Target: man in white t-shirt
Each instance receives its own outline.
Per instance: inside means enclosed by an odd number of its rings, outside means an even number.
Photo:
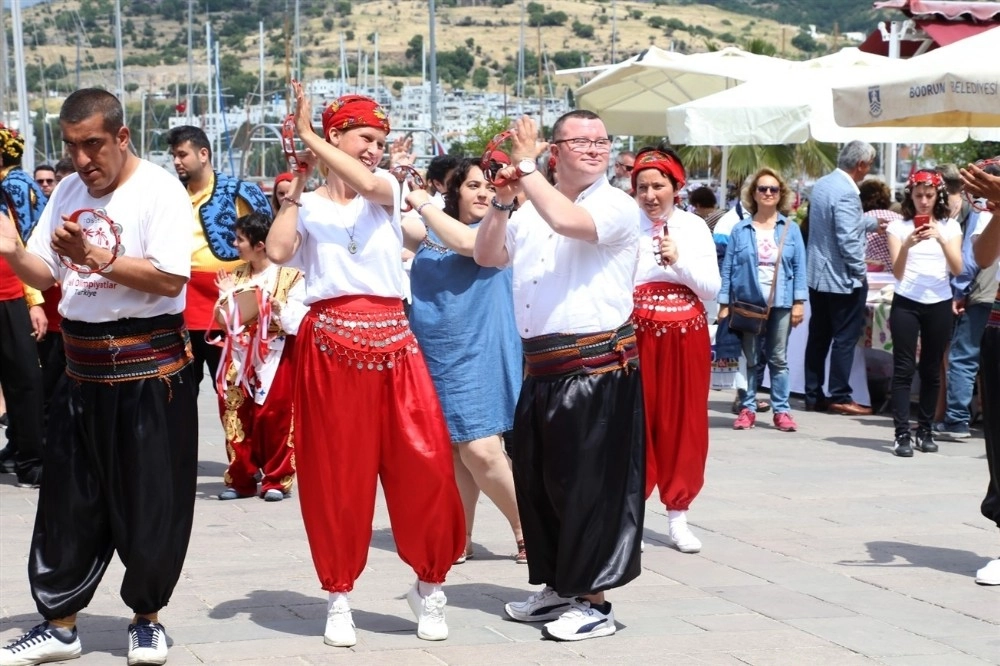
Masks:
[[[121,596],[135,614],[128,629],[128,664],[163,664],[167,658],[167,639],[157,613],[168,601],[181,572],[192,525],[197,465],[197,416],[189,337],[182,316],[190,267],[190,236],[176,233],[176,222],[190,217],[190,204],[181,184],[160,168],[131,154],[121,105],[113,95],[97,88],[72,92],[59,112],[63,141],[77,171],[57,188],[26,248],[18,243],[10,220],[0,215],[0,252],[23,281],[43,291],[58,281],[63,293],[59,306],[68,367],[52,397],[52,413],[63,415],[50,423],[44,456],[45,478],[41,488],[29,558],[29,580],[36,605],[45,621],[0,650],[0,664],[31,664],[75,658],[81,651],[75,616],[90,603],[115,550],[125,567]],[[84,211],[99,211],[105,219]]]
[[[603,122],[593,112],[579,110],[563,115],[553,126],[552,154],[559,160],[559,183],[554,187],[536,169],[538,131],[534,121],[526,117],[515,122],[511,165],[500,172],[511,183],[498,187],[490,210],[478,230],[474,254],[477,264],[496,267],[512,264],[516,323],[523,341],[527,375],[515,411],[512,458],[516,492],[528,557],[530,583],[546,585],[526,601],[505,604],[506,615],[520,622],[545,622],[544,635],[555,640],[578,640],[614,634],[615,617],[603,591],[626,584],[639,575],[645,465],[643,407],[637,348],[631,319],[633,287],[639,248],[639,210],[633,199],[610,184],[605,176],[611,142]],[[516,196],[522,191],[528,201],[508,221]]]

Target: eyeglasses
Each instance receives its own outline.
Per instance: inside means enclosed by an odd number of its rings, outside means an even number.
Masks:
[[[778,194],[780,191],[780,186],[776,186],[758,185],[756,188],[757,192],[763,194]]]
[[[55,179],[53,178],[49,178],[51,179],[36,179],[36,183],[40,185],[50,184],[54,184],[55,183]]]
[[[616,162],[616,166],[621,168],[627,172],[632,172],[634,167],[634,165],[626,165],[620,162]]]
[[[606,153],[610,152],[612,142],[610,138],[589,139],[581,137],[558,140],[551,142],[554,144],[567,143],[573,152],[582,153],[589,151],[593,147],[594,151],[598,153]]]

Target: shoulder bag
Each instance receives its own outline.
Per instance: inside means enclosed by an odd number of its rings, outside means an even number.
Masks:
[[[775,265],[775,272],[770,291],[766,304],[762,305],[755,303],[740,301],[732,301],[730,305],[729,328],[735,331],[755,335],[761,335],[766,329],[771,307],[772,307],[780,271],[783,248],[790,225],[795,223],[790,220],[785,220],[785,228],[780,239]]]

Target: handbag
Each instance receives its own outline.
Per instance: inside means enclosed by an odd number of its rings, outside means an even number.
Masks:
[[[765,331],[774,299],[779,273],[784,243],[790,226],[793,222],[786,220],[786,226],[780,240],[775,265],[775,272],[767,302],[762,305],[757,303],[734,300],[730,305],[729,328],[735,331],[755,335],[761,335]]]

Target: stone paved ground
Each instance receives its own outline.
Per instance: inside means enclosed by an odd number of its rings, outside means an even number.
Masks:
[[[273,505],[254,499],[218,502],[225,456],[220,429],[203,388],[202,446],[195,527],[184,572],[169,606],[160,614],[171,640],[170,665],[193,664],[555,664],[591,661],[607,664],[867,664],[957,666],[1000,663],[1000,589],[974,585],[974,571],[1000,552],[997,529],[979,515],[979,503],[988,479],[981,435],[961,444],[942,443],[940,454],[898,460],[889,453],[891,422],[885,417],[854,418],[798,412],[799,433],[779,433],[766,422],[750,432],[732,432],[726,394],[711,394],[712,446],[705,487],[689,517],[704,543],[704,553],[684,556],[667,545],[665,509],[650,500],[647,507],[643,572],[638,580],[612,594],[619,629],[614,637],[564,644],[543,640],[538,627],[503,620],[502,603],[528,594],[526,567],[511,562],[514,541],[500,513],[483,499],[475,529],[476,557],[452,570],[446,588],[451,639],[437,644],[416,639],[414,620],[402,596],[415,577],[395,554],[383,499],[379,497],[369,563],[351,598],[359,639],[355,649],[332,649],[322,643],[326,600],[315,579],[296,498]],[[0,639],[8,640],[34,624],[37,616],[28,589],[25,563],[37,492],[15,488],[10,474],[0,478]],[[117,596],[123,568],[114,560],[94,601],[79,620],[85,654],[78,664],[123,663],[128,611]]]

